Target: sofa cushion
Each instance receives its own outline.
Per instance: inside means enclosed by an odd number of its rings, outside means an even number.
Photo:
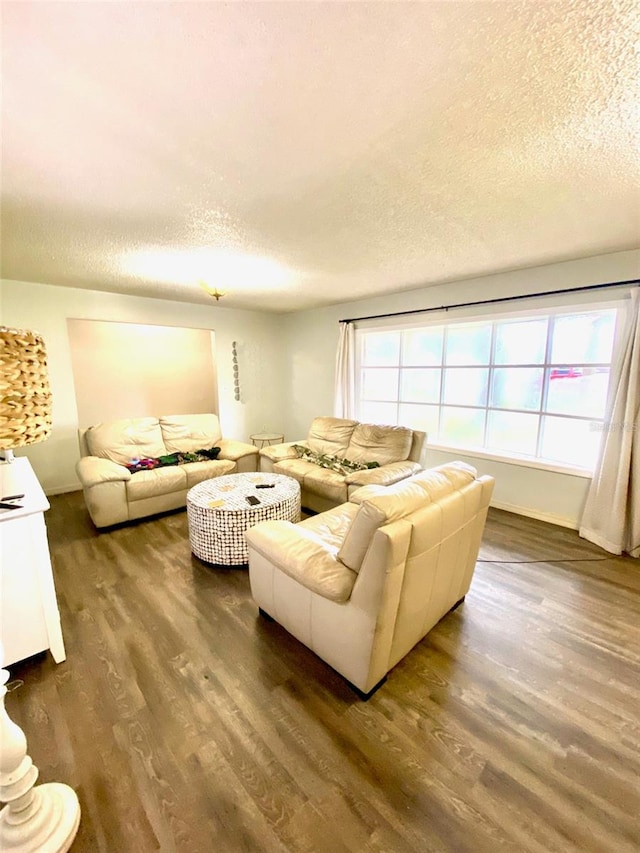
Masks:
[[[338,503],[346,502],[348,498],[348,489],[344,475],[332,470],[319,467],[315,465],[311,465],[311,470],[305,473],[303,483],[304,490],[315,495],[321,496],[326,499]]]
[[[347,458],[355,462],[362,462],[366,463],[377,462],[380,466],[393,462],[407,460],[411,451],[413,436],[413,430],[404,427],[367,424],[357,424],[353,431],[347,448],[344,454]]]
[[[217,415],[209,413],[205,414],[160,416],[159,422],[163,440],[168,452],[191,452],[201,449],[208,449],[216,445],[221,438],[220,422]]]
[[[261,458],[265,458],[275,463],[285,459],[296,459],[300,454],[294,449],[296,444],[303,447],[306,443],[304,440],[299,442],[289,442],[265,447],[259,450],[259,454]]]
[[[352,461],[346,458],[332,455],[315,452],[305,445],[299,444],[294,444],[293,448],[298,453],[299,457],[323,468],[332,470],[345,476],[351,474],[364,470],[370,470],[380,467],[377,462],[368,463]]]
[[[358,422],[354,420],[343,419],[330,417],[316,417],[312,422],[307,439],[307,443],[311,450],[317,453],[321,453],[344,457],[352,435]]]
[[[98,424],[89,428],[86,432],[86,440],[90,455],[102,458],[106,458],[121,465],[129,464],[132,459],[144,457],[157,458],[164,455],[168,452],[163,441],[158,418],[146,417],[133,419],[124,419]]]
[[[337,552],[341,546],[347,532],[358,510],[355,504],[347,502],[320,513],[311,516],[300,522],[296,526],[313,532]]]
[[[464,487],[476,478],[477,472],[473,467],[461,462],[453,462],[427,470],[388,487],[366,486],[354,493],[359,504],[359,508],[338,553],[338,559],[354,571],[359,571],[374,533],[381,526],[405,517],[424,506]]]
[[[331,601],[344,602],[350,598],[357,575],[341,562],[318,549],[306,548],[307,543],[302,537],[302,531],[299,531],[297,539],[288,545],[287,555],[280,568],[287,574],[312,591]]]
[[[372,485],[359,486],[349,497],[349,501],[355,504],[361,504],[372,497],[375,497],[382,494],[385,494],[389,487],[377,484],[370,484]]]
[[[221,460],[216,460],[188,463],[183,466],[186,477],[186,487],[190,488],[206,480],[235,472],[236,466],[235,462],[231,460]]]
[[[386,522],[385,514],[369,501],[364,501],[358,508],[357,512],[347,532],[337,555],[338,560],[353,571],[359,571],[370,544],[377,529]]]
[[[385,517],[385,524],[404,517],[416,511],[426,504],[436,501],[472,482],[477,476],[476,469],[463,463],[454,462],[445,464],[422,472],[386,488],[383,494],[372,495],[365,503],[372,503]]]
[[[305,460],[294,458],[292,459],[287,459],[274,463],[273,468],[273,472],[291,477],[296,480],[302,485],[306,474],[313,470],[318,470],[316,466]]]
[[[256,551],[267,561],[276,565],[278,569],[312,591],[327,599],[338,602],[343,602],[349,600],[357,575],[336,559],[335,550],[313,531],[287,522],[274,520],[262,522],[246,531],[245,536],[249,547],[250,563],[252,551]]]
[[[477,470],[472,466],[460,461],[455,461],[422,471],[403,482],[407,484],[412,484],[424,490],[432,502],[454,490],[461,489],[477,478]],[[404,483],[398,483],[389,488],[397,489]]]
[[[187,488],[187,479],[184,466],[171,466],[138,472],[132,475],[130,480],[126,484],[127,499],[132,502],[180,491]]]

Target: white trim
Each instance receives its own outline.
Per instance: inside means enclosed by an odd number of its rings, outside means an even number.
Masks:
[[[82,486],[78,481],[77,483],[57,486],[47,488],[46,492],[47,496],[51,496],[69,493],[74,492],[82,491]]]
[[[588,479],[593,479],[593,473],[591,469],[565,465],[560,462],[554,463],[533,459],[489,451],[482,449],[476,450],[453,445],[447,445],[429,442],[428,437],[425,447],[425,452],[431,449],[436,451],[445,452],[469,458],[481,458],[522,467],[531,468]]]
[[[501,310],[453,319],[445,311],[436,317],[415,316],[411,319],[398,322],[379,325],[369,324],[356,326],[357,340],[355,366],[356,418],[364,402],[395,405],[395,419],[390,422],[399,423],[401,402],[409,405],[412,401],[401,401],[400,379],[403,371],[415,369],[436,369],[441,370],[440,396],[438,401],[424,402],[413,401],[413,405],[431,406],[438,408],[438,425],[442,427],[442,412],[446,406],[461,407],[459,403],[447,404],[444,399],[446,370],[464,369],[465,365],[448,365],[445,361],[447,334],[451,328],[460,325],[491,325],[491,350],[488,363],[472,366],[488,372],[486,400],[484,406],[468,406],[484,413],[485,439],[491,412],[512,411],[536,416],[538,420],[536,452],[540,452],[545,418],[572,418],[584,422],[604,421],[608,405],[601,417],[552,411],[547,408],[547,397],[551,370],[565,363],[551,360],[553,325],[558,316],[612,310],[615,314],[611,362],[575,365],[591,368],[599,367],[612,369],[620,343],[621,316],[627,300],[623,298],[612,299],[608,298],[576,304],[548,305],[538,305],[534,308],[514,311],[505,307]],[[494,356],[496,323],[533,318],[538,316],[547,318],[545,361],[534,365],[494,364]],[[538,410],[510,409],[491,405],[491,390],[493,373],[499,369],[520,369],[530,366],[542,370],[544,386]],[[426,328],[431,325],[443,326],[443,337],[440,363],[425,365],[403,365],[403,331],[414,328]],[[594,468],[534,457],[527,458],[504,451],[476,450],[470,447],[450,448],[446,445],[433,446],[481,458],[494,459],[512,464],[592,479]],[[399,336],[399,350],[397,363],[386,365],[362,365],[363,342],[369,335],[381,332],[393,333]],[[364,370],[378,371],[396,370],[398,386],[393,400],[362,400],[362,380]],[[609,383],[608,397],[613,391]]]
[[[579,527],[580,536],[595,544],[599,547],[613,555],[621,555],[623,552],[621,547],[618,542],[613,542],[608,538],[589,528]]]
[[[541,511],[528,507],[519,506],[504,502],[491,500],[490,506],[497,509],[504,510],[519,515],[531,518],[574,530],[578,530],[578,524],[577,520],[567,517]]]

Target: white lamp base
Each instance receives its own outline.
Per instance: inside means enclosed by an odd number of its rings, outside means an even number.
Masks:
[[[77,832],[80,820],[80,805],[74,790],[66,785],[56,782],[39,785],[33,788],[33,798],[28,807],[21,811],[12,810],[9,805],[5,806],[0,813],[0,850],[4,853],[32,853],[45,850],[49,853],[65,853],[69,850]]]
[[[3,451],[4,457],[4,462],[8,463],[12,463],[15,459],[14,452],[12,449],[6,449]]]
[[[0,852],[7,853],[61,853],[68,851],[77,832],[80,819],[80,805],[74,790],[65,784],[51,783],[36,786],[38,771],[27,752],[26,738],[22,729],[13,722],[7,714],[5,706],[6,684],[9,678],[8,670],[0,668],[0,800],[6,804],[0,812]],[[0,661],[4,659],[4,651],[0,642]]]

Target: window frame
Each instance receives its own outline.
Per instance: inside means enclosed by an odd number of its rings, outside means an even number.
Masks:
[[[484,412],[483,443],[486,444],[490,412],[495,411],[533,414],[538,418],[536,445],[536,453],[541,452],[543,437],[542,417],[574,418],[582,422],[605,422],[613,391],[610,378],[604,414],[600,417],[570,414],[546,410],[550,380],[550,370],[560,364],[550,360],[554,325],[557,316],[615,309],[616,313],[611,361],[607,363],[584,363],[584,367],[609,369],[611,378],[621,354],[622,331],[627,320],[628,290],[613,297],[609,294],[596,298],[591,294],[589,299],[548,298],[545,303],[513,310],[505,306],[469,309],[457,309],[450,313],[445,309],[424,315],[406,316],[398,323],[399,318],[391,316],[382,320],[355,322],[355,417],[360,418],[363,367],[362,360],[363,349],[362,334],[398,331],[401,337],[397,364],[391,368],[398,370],[398,386],[395,400],[389,402],[396,406],[396,422],[399,423],[401,376],[402,369],[436,368],[441,371],[439,402],[432,404],[418,402],[414,405],[437,405],[439,424],[442,416],[446,368],[446,344],[448,327],[463,324],[491,324],[490,354],[488,364],[465,365],[487,370],[487,391],[485,405],[472,407]],[[516,368],[533,367],[543,370],[543,385],[537,410],[509,409],[491,405],[492,382],[495,369],[514,366],[495,363],[496,323],[501,321],[534,319],[542,316],[549,317],[544,358],[540,364],[518,364]],[[559,473],[565,473],[591,479],[595,470],[591,467],[499,449],[443,442],[427,438],[427,447],[469,458],[481,458]],[[440,365],[402,365],[402,333],[407,330],[430,327],[445,326]],[[571,366],[579,365],[576,360]]]

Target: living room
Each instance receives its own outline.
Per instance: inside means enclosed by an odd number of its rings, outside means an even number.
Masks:
[[[576,287],[636,279],[640,265],[640,250],[630,250],[411,290],[404,292],[284,314],[224,308],[224,300],[211,306],[8,280],[1,281],[2,321],[5,325],[36,330],[46,339],[55,409],[55,429],[47,442],[30,447],[29,454],[48,495],[80,488],[74,469],[78,454],[77,437],[78,421],[67,321],[69,317],[113,322],[210,329],[214,331],[218,380],[219,411],[224,432],[247,441],[252,433],[267,430],[284,434],[288,441],[304,437],[314,416],[334,413],[334,374],[340,319],[356,316],[407,311],[480,299],[490,299],[562,289],[572,282]],[[582,471],[545,470],[492,459],[480,459],[467,452],[465,458],[497,477],[494,506],[577,529],[589,482]],[[427,441],[424,464],[433,465],[458,457],[460,451],[437,449]],[[233,340],[238,342],[242,400],[235,402],[231,350]],[[593,292],[574,296],[573,303],[597,304]],[[198,376],[174,381],[198,383]]]
[[[82,814],[72,851],[292,851],[637,850],[639,590],[637,559],[611,555],[577,535],[594,468],[450,445],[427,435],[420,463],[426,469],[460,459],[496,481],[473,583],[463,606],[446,616],[392,671],[386,683],[365,703],[336,672],[278,625],[260,619],[245,569],[213,568],[192,555],[183,509],[99,531],[89,519],[76,472],[80,410],[69,321],[208,331],[217,387],[202,389],[197,373],[163,376],[166,395],[180,384],[210,400],[225,436],[245,442],[265,431],[302,441],[315,417],[335,414],[336,363],[342,319],[423,313],[444,306],[507,300],[499,310],[591,310],[628,295],[628,284],[585,291],[595,285],[638,282],[640,269],[636,120],[626,108],[635,95],[629,47],[632,6],[569,1],[555,4],[258,4],[59,4],[3,2],[6,93],[3,109],[3,242],[0,325],[38,331],[46,346],[54,425],[46,440],[23,449],[51,505],[45,516],[67,657],[59,664],[46,652],[13,665],[5,707],[24,732],[41,783],[62,782],[76,790]],[[439,319],[496,317],[491,303],[434,312]],[[192,121],[207,99],[186,103],[201,85],[217,108],[200,126]],[[290,275],[278,281],[273,266],[246,266],[260,256],[277,258]],[[172,414],[149,410],[141,388],[134,416]],[[467,128],[479,97],[486,126]],[[107,402],[114,391],[96,375],[96,394]],[[316,116],[304,106],[323,81]],[[201,279],[225,292],[218,300],[203,289]],[[234,157],[219,156],[233,134]]]

